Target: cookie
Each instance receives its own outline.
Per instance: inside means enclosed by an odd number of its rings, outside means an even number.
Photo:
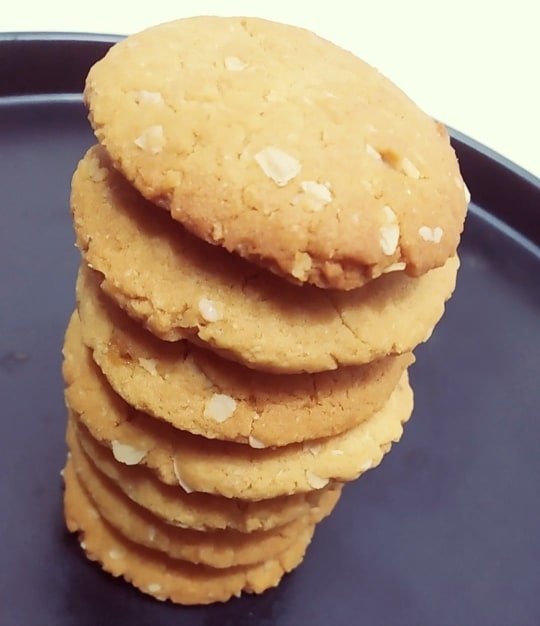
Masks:
[[[86,81],[85,98],[94,131],[116,166],[145,197],[162,207],[198,237],[232,251],[291,280],[340,289],[356,288],[399,262],[413,276],[444,264],[456,251],[466,212],[466,193],[446,130],[424,113],[381,73],[346,51],[303,29],[251,18],[196,17],[157,26],[118,43],[91,70]]]
[[[233,530],[208,532],[179,528],[165,523],[135,504],[115,485],[96,470],[81,452],[71,447],[72,456],[71,461],[79,482],[84,489],[103,519],[125,537],[135,543],[164,553],[173,558],[206,565],[217,568],[225,568],[241,565],[248,565],[262,562],[280,553],[292,544],[298,535],[308,526],[313,524],[308,514],[283,526],[268,531],[249,533],[241,533]],[[321,517],[327,517],[332,507],[327,506],[322,512]]]
[[[142,323],[156,336],[169,341],[185,338],[200,343],[225,356],[256,369],[283,373],[314,372],[367,363],[386,356],[408,352],[425,339],[443,314],[445,302],[454,289],[458,262],[456,258],[419,278],[410,278],[402,270],[387,274],[354,291],[344,292],[294,286],[218,248],[198,241],[163,213],[152,209],[111,167],[102,150],[94,147],[81,162],[74,176],[71,202],[78,245],[87,262],[104,276],[101,287],[131,316]]]
[[[246,443],[258,448],[281,445],[338,434],[362,422],[382,407],[397,384],[403,372],[413,359],[410,353],[401,356],[391,357],[369,364],[314,374],[281,375],[257,372],[231,362],[186,342],[163,342],[147,332],[116,307],[100,290],[96,272],[81,266],[77,288],[81,333],[84,343],[92,350],[93,358],[115,391],[131,405],[171,424],[177,428],[207,437]]]
[[[76,431],[76,436],[70,438],[70,448],[84,457],[99,472],[111,480],[133,502],[144,508],[169,525],[203,531],[210,531],[230,529],[244,533],[267,531],[292,522],[300,517],[309,517],[310,523],[318,523],[325,516],[324,511],[334,508],[342,492],[341,484],[333,483],[320,490],[254,502],[237,501],[207,494],[189,493],[178,489],[177,485],[171,486],[159,481],[153,472],[144,467],[126,465],[115,460],[110,449],[93,439],[83,425],[76,426],[74,416],[68,419],[71,431]]]
[[[313,527],[308,527],[301,532],[295,542],[281,554],[260,564],[223,569],[218,569],[170,558],[153,550],[139,546],[126,539],[103,520],[78,482],[72,467],[68,462],[64,472],[65,489],[64,502],[64,511],[67,528],[71,532],[80,534],[81,546],[90,560],[98,561],[103,569],[116,577],[122,577],[143,592],[161,600],[167,600],[184,605],[223,602],[242,593],[260,593],[278,584],[285,573],[289,572],[300,564],[313,535]]]
[[[382,409],[356,427],[338,436],[277,448],[255,449],[247,445],[208,439],[178,430],[131,407],[115,394],[93,361],[87,349],[86,358],[69,354],[69,346],[64,346],[67,364],[64,371],[68,385],[66,392],[66,401],[77,422],[85,426],[93,438],[110,448],[117,461],[130,465],[140,464],[149,468],[166,484],[182,486],[184,490],[206,493],[244,500],[261,500],[323,488],[333,480],[344,482],[354,479],[367,470],[378,465],[391,443],[399,440],[402,434],[402,423],[408,419],[412,410],[412,391],[408,384],[406,374]]]

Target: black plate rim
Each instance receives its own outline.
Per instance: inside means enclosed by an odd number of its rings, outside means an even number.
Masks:
[[[448,127],[453,145],[459,157],[461,169],[468,183],[475,206],[469,209],[491,225],[517,241],[534,255],[540,258],[540,213],[536,207],[540,207],[540,178],[496,151],[452,127]],[[13,70],[21,61],[16,54],[30,46],[40,46],[41,53],[59,45],[83,46],[89,53],[97,47],[104,53],[109,45],[117,42],[124,37],[116,34],[42,31],[0,32],[0,53],[3,49],[12,54],[4,56]],[[52,91],[37,87],[28,92],[28,84],[23,93],[9,92],[10,71],[8,66],[7,75],[8,81],[0,80],[0,105],[19,104],[33,102],[72,99],[80,96],[81,90],[61,88]]]

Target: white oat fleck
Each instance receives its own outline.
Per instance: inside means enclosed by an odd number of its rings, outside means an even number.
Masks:
[[[427,242],[439,243],[441,241],[443,234],[443,228],[436,226],[438,227],[431,228],[427,226],[421,226],[418,231],[419,234],[422,239]]]
[[[332,455],[335,456],[340,456],[344,455],[344,451],[340,449],[333,449],[331,452]]]
[[[311,269],[312,265],[312,260],[310,255],[306,253],[302,252],[295,252],[295,259],[293,267],[291,271],[292,276],[300,280],[305,280],[309,273]]]
[[[321,477],[313,472],[307,469],[306,474],[306,478],[309,485],[314,489],[321,489],[325,487],[329,483],[329,479]]]
[[[162,590],[162,586],[158,583],[150,583],[147,588],[150,593],[156,593]]]
[[[313,211],[321,211],[326,205],[332,201],[332,193],[329,184],[322,184],[315,181],[305,181],[300,184],[300,186],[307,198],[309,206]]]
[[[373,460],[369,459],[363,463],[359,468],[361,472],[365,472],[367,471],[373,467]]]
[[[155,527],[151,526],[149,526],[148,529],[148,538],[150,542],[153,542],[155,538],[156,534],[156,530]]]
[[[380,227],[379,232],[379,243],[385,255],[390,256],[394,254],[398,245],[400,232],[396,214],[389,206],[386,205],[382,207],[387,223],[387,224]]]
[[[118,560],[123,558],[125,553],[121,550],[117,549],[110,549],[108,553],[109,558],[113,560]]]
[[[87,546],[85,542],[86,541],[81,541],[80,543],[80,547],[84,550],[86,550]]]
[[[213,224],[212,229],[212,237],[214,241],[221,241],[223,237],[223,227],[221,223],[217,222]]]
[[[408,158],[404,157],[401,161],[401,169],[404,174],[412,178],[416,179],[420,179],[420,172],[416,167]]]
[[[174,474],[179,484],[186,493],[191,493],[195,490],[182,478],[177,463],[176,458],[173,458],[172,462]]]
[[[275,182],[279,187],[284,186],[291,180],[297,176],[301,170],[301,164],[297,159],[280,149],[274,146],[268,146],[257,153],[254,157],[255,160],[265,174]]]
[[[315,455],[319,454],[322,448],[323,447],[319,444],[311,444],[308,442],[303,442],[303,451],[311,454],[315,456]]]
[[[377,160],[382,161],[382,157],[380,153],[372,146],[370,144],[366,144],[365,148],[368,155]]]
[[[405,270],[406,266],[406,262],[397,262],[388,266],[382,270],[382,274]]]
[[[226,70],[238,72],[244,70],[248,65],[242,61],[237,57],[233,56],[229,56],[224,59],[224,63]]]
[[[206,298],[202,298],[199,300],[198,307],[199,311],[204,320],[210,322],[216,322],[223,318],[215,302],[212,300]]]
[[[467,205],[470,203],[471,199],[471,195],[469,190],[466,184],[463,181],[463,189],[465,197],[465,200]]]
[[[157,361],[151,358],[147,358],[139,357],[138,360],[139,365],[146,371],[153,376],[158,375],[157,367]]]
[[[112,450],[114,458],[119,462],[128,465],[137,465],[146,456],[147,452],[146,450],[139,450],[127,444],[124,444],[116,440],[112,440]]]
[[[231,396],[224,394],[213,394],[211,398],[206,402],[203,415],[219,423],[223,423],[233,415],[236,409],[236,401]]]
[[[161,92],[141,90],[136,92],[135,98],[138,103],[145,102],[155,104],[161,104],[164,102]]]
[[[163,131],[163,127],[160,125],[155,125],[146,129],[134,142],[139,148],[152,154],[159,154],[165,145],[165,137]]]
[[[256,449],[262,449],[266,448],[266,446],[263,442],[251,435],[249,435],[248,440],[249,446]]]

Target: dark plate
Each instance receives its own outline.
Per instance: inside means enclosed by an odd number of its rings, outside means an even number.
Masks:
[[[416,390],[416,411],[403,440],[379,468],[348,488],[336,513],[321,526],[303,565],[274,591],[208,608],[181,608],[157,603],[107,575],[85,559],[75,539],[65,532],[62,519],[60,470],[65,456],[60,350],[64,328],[74,304],[74,281],[78,258],[68,212],[69,178],[79,157],[93,141],[79,94],[87,68],[110,46],[111,37],[25,35],[0,41],[0,455],[0,623],[4,626],[164,625],[171,624],[242,626],[247,624],[410,626],[539,626],[540,618],[540,204],[539,180],[457,133],[454,142],[476,204],[471,208],[461,249],[462,266],[457,291],[430,343],[416,351],[418,359],[412,374]]]

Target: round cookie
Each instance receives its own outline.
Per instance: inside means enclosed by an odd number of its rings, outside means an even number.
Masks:
[[[78,482],[72,467],[68,462],[64,474],[65,487],[64,502],[64,514],[67,527],[70,532],[80,534],[81,546],[90,560],[99,562],[104,570],[116,577],[121,576],[141,591],[158,599],[186,605],[223,602],[242,593],[260,593],[277,585],[285,573],[289,572],[300,564],[312,537],[314,527],[308,527],[301,532],[295,542],[281,554],[260,564],[222,569],[218,569],[169,558],[157,552],[130,542],[101,519],[94,506]]]
[[[288,524],[269,531],[250,533],[241,533],[229,530],[225,531],[203,532],[195,530],[178,528],[165,523],[130,501],[113,483],[98,472],[83,455],[72,448],[71,463],[77,475],[79,483],[85,490],[103,519],[125,537],[135,543],[164,553],[173,558],[206,565],[217,568],[222,568],[259,563],[280,553],[292,544],[298,535],[310,524],[309,516],[300,518]],[[328,507],[322,513],[325,518],[330,512]]]
[[[317,523],[323,519],[325,511],[334,507],[338,502],[342,489],[341,484],[333,483],[320,490],[254,502],[238,501],[201,493],[187,493],[176,485],[166,485],[156,477],[154,473],[144,467],[126,465],[115,460],[110,449],[98,443],[81,424],[76,425],[74,416],[68,419],[68,429],[76,430],[77,435],[69,439],[69,448],[83,455],[101,473],[111,480],[133,502],[144,508],[169,525],[203,531],[210,531],[231,529],[244,533],[267,531],[292,522],[300,517],[308,517],[311,523]]]
[[[113,169],[101,148],[92,148],[79,165],[73,179],[71,206],[78,245],[87,262],[103,275],[102,288],[131,316],[142,323],[156,336],[169,341],[187,338],[255,369],[283,373],[314,372],[371,362],[384,356],[408,352],[425,339],[443,314],[444,304],[454,289],[458,262],[457,258],[450,259],[444,267],[432,271],[419,278],[410,278],[402,270],[387,274],[354,291],[344,292],[294,286],[218,248],[199,241],[161,212],[153,210]]]
[[[96,273],[81,265],[77,287],[81,334],[84,342],[92,351],[94,359],[115,391],[129,404],[180,429],[209,438],[247,443],[255,447],[281,446],[296,442],[335,435],[356,426],[380,409],[393,391],[405,369],[413,360],[411,353],[384,359],[369,364],[314,374],[279,375],[258,372],[228,361],[186,342],[163,342],[151,335],[113,305],[100,289]]]
[[[169,210],[172,216],[198,237],[232,251],[291,280],[340,289],[356,288],[396,263],[404,263],[408,274],[418,275],[439,266],[455,254],[466,213],[466,195],[456,158],[444,127],[430,118],[378,71],[346,51],[303,29],[252,18],[195,17],[157,26],[118,43],[89,72],[84,93],[95,134],[124,175],[149,200]]]
[[[178,430],[130,407],[112,390],[88,353],[86,359],[69,357],[69,348],[65,346],[66,357],[72,361],[67,374],[66,401],[78,423],[82,423],[97,441],[110,447],[117,460],[129,464],[141,464],[147,466],[164,482],[171,485],[181,485],[185,491],[195,491],[244,500],[260,500],[323,488],[332,480],[343,482],[355,479],[362,473],[379,464],[391,443],[400,439],[403,431],[402,425],[411,415],[413,400],[406,374],[382,409],[360,425],[340,435],[307,443],[259,450],[246,445],[207,439]]]

